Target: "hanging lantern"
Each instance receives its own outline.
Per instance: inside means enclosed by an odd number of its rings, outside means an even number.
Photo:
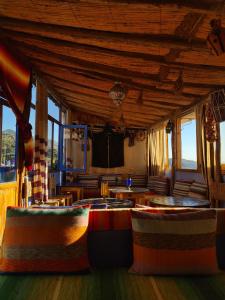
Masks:
[[[225,27],[224,29],[221,25],[221,19],[212,19],[210,22],[210,24],[212,28],[211,32],[208,34],[207,41],[208,46],[212,52],[214,54],[218,56],[224,53],[225,51]]]
[[[205,132],[206,140],[211,143],[215,142],[218,139],[217,124],[215,120],[213,112],[211,108],[211,105],[207,104],[206,108],[205,117]]]
[[[120,83],[122,82],[115,82],[114,86],[113,86],[109,92],[109,94],[110,98],[114,101],[113,102],[116,106],[120,106],[126,95],[126,91],[125,87]]]
[[[171,120],[169,120],[166,126],[166,133],[169,134],[172,132],[173,128],[173,124]]]

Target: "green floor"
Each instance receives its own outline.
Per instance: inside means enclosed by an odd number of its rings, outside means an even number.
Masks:
[[[117,270],[99,270],[87,275],[69,275],[65,276],[29,275],[24,276],[12,275],[0,275],[0,300],[57,300],[55,299],[70,300],[74,299],[81,300],[134,300],[148,300],[152,299],[163,300],[172,300],[181,299],[194,300],[198,299],[207,300],[225,300],[225,273],[213,276],[197,277],[185,277],[143,276],[128,274],[127,269],[121,269]]]

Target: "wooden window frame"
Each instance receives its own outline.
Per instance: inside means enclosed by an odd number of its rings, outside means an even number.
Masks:
[[[189,109],[191,110],[186,111],[177,117],[176,120],[175,124],[176,128],[176,169],[177,171],[184,172],[199,173],[200,171],[198,154],[198,150],[197,129],[197,121],[196,114],[194,109]],[[194,113],[195,114],[196,126],[196,146],[197,164],[197,168],[195,169],[189,169],[183,168],[181,167],[182,161],[182,157],[181,138],[181,119],[187,115],[192,114],[190,113]]]

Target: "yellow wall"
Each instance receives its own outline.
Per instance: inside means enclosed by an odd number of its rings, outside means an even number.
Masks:
[[[4,229],[6,216],[6,210],[7,206],[17,206],[18,202],[17,200],[18,196],[17,197],[18,189],[17,182],[13,182],[11,183],[1,183],[0,186],[0,244],[1,246],[2,237]]]

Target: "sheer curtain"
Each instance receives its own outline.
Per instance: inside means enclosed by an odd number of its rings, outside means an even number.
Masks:
[[[162,124],[157,128],[153,128],[149,130],[148,135],[148,143],[149,163],[149,175],[152,176],[157,176],[164,175],[165,171],[165,155],[166,151],[165,146],[165,128],[164,124]]]

